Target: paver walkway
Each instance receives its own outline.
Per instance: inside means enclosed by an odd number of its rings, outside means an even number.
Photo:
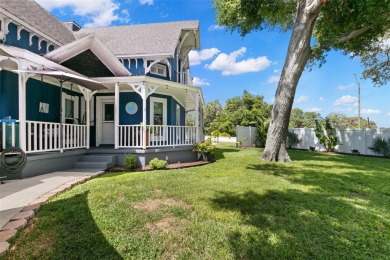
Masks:
[[[13,234],[15,229],[22,228],[26,225],[27,221],[26,220],[34,215],[33,209],[35,210],[50,197],[63,190],[69,188],[78,183],[83,182],[91,178],[99,176],[105,172],[99,170],[77,169],[71,169],[69,170],[55,172],[33,177],[19,180],[4,181],[4,183],[0,185],[0,257],[2,252],[8,245],[7,241],[9,234]]]

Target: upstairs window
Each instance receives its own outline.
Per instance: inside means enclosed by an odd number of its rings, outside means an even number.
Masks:
[[[166,66],[160,64],[156,64],[152,66],[150,70],[150,73],[161,76],[166,77],[167,75],[167,71]]]

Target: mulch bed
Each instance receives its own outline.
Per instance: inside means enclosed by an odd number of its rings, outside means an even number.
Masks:
[[[211,162],[199,161],[194,161],[196,162],[191,162],[177,163],[169,164],[166,169],[172,169],[185,168],[198,166],[208,164]],[[105,171],[113,172],[116,172],[129,171],[123,166],[115,166],[111,168]],[[136,171],[147,171],[152,170],[149,166],[146,166],[138,168],[137,167]]]

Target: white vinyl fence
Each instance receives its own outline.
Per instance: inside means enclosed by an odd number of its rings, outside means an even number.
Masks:
[[[242,146],[248,147],[250,146],[254,146],[256,145],[257,131],[256,127],[254,127],[248,126],[250,127],[242,126],[236,126],[237,143],[238,142],[242,141]]]
[[[337,136],[339,145],[337,145],[335,151],[343,153],[352,153],[351,150],[355,149],[359,150],[360,154],[371,155],[375,155],[372,151],[368,149],[371,145],[374,138],[378,136],[386,138],[390,138],[390,128],[377,128],[375,129],[336,129],[336,136]],[[316,150],[322,151],[326,149],[320,143],[316,136],[313,128],[289,128],[289,131],[296,133],[301,141],[298,145],[292,147],[292,148],[303,149],[307,149],[311,146],[315,147]],[[242,145],[245,146],[252,146],[256,145],[257,131],[255,127],[236,126],[237,142],[246,139]]]
[[[355,149],[359,150],[360,154],[371,155],[376,155],[372,151],[367,148],[371,146],[373,138],[378,136],[386,138],[390,138],[390,128],[377,128],[375,129],[336,129],[336,136],[337,136],[339,145],[337,145],[335,151],[343,153],[351,153],[351,150]],[[292,147],[294,148],[303,149],[309,149],[309,146],[314,146],[318,150],[324,150],[324,148],[319,142],[314,133],[314,129],[310,128],[289,128],[289,131],[296,133],[301,141],[298,145]]]

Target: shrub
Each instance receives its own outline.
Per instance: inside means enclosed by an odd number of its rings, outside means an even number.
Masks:
[[[368,148],[376,154],[386,157],[390,157],[390,138],[386,139],[382,137],[375,137],[372,142],[371,146],[369,147]]]
[[[269,125],[269,120],[266,120],[262,122],[262,124],[256,127],[257,131],[256,144],[261,147],[265,147],[267,136]]]
[[[132,170],[136,168],[137,164],[136,166],[136,157],[137,159],[136,155],[132,154],[125,154],[124,159],[124,165],[128,170]]]
[[[292,132],[288,131],[287,134],[287,143],[286,141],[287,147],[292,148],[290,147],[295,146],[301,142],[301,141],[298,137],[298,135],[294,132]]]
[[[166,168],[168,164],[168,162],[167,161],[158,159],[159,158],[155,158],[151,160],[148,165],[152,169],[158,170],[162,169],[166,169]]]
[[[210,138],[200,143],[196,143],[194,146],[193,152],[209,154],[214,154],[216,149],[216,148],[212,143]]]
[[[315,120],[316,126],[316,128],[314,129],[316,137],[317,137],[321,144],[323,144],[327,152],[333,152],[338,141],[337,137],[335,136],[335,132],[328,118],[325,121],[325,126],[324,126],[317,120]]]
[[[214,138],[215,142],[219,143],[217,142],[219,142],[219,138],[221,135],[220,131],[218,130],[213,130],[211,134],[212,138]]]
[[[222,134],[221,132],[221,137],[226,137],[231,138],[231,135],[229,133],[225,132],[223,132]]]

